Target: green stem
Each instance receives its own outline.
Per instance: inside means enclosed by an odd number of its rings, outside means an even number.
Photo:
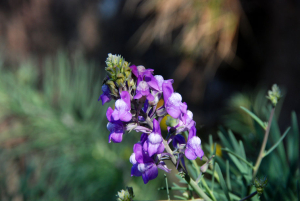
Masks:
[[[254,168],[253,173],[253,177],[254,179],[256,175],[262,160],[264,156],[265,149],[269,134],[271,125],[275,110],[275,107],[273,107],[271,111],[271,112],[268,123],[265,133],[265,134],[262,145],[260,151],[260,152],[255,165]]]
[[[192,178],[187,174],[186,173],[184,178],[186,181],[193,189],[197,194],[205,200],[208,201],[212,201],[204,192]],[[177,163],[177,161],[175,157],[166,140],[163,140],[163,143],[168,154],[169,152],[171,159],[171,160],[174,166],[176,167]]]

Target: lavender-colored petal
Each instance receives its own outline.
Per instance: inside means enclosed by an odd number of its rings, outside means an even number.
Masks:
[[[185,154],[188,159],[193,160],[197,158],[198,157],[202,159],[202,158],[204,154],[203,149],[202,151],[200,144],[201,146],[201,141],[199,137],[195,136],[191,138],[187,143],[186,150],[185,149]]]
[[[150,73],[151,74],[145,75],[145,80],[151,88],[155,90],[160,91],[159,85],[158,85],[157,81],[154,76]]]
[[[157,154],[165,152],[164,151],[165,147],[163,143],[161,143],[158,148],[157,150]]]
[[[192,137],[196,136],[196,129],[194,125],[189,131],[188,140],[189,141]]]
[[[131,169],[131,176],[138,176],[136,177],[142,176],[142,174],[138,169],[138,164],[134,164]]]
[[[130,66],[131,70],[132,68],[132,72],[137,78],[138,76],[138,71],[136,66],[134,65]]]
[[[158,170],[156,166],[157,165],[152,164],[152,166],[148,167],[148,168],[142,175],[142,177],[145,185],[146,183],[147,185],[148,181],[155,179],[158,175]]]
[[[148,153],[151,158],[153,155],[159,153],[157,152],[158,150],[158,146],[159,148],[160,144],[153,144],[149,142],[147,142],[148,147],[147,148]]]
[[[163,170],[168,173],[172,170],[170,169],[168,169],[165,163],[163,162],[165,161],[160,161],[158,165],[157,164],[157,168],[159,168]]]
[[[109,122],[110,120],[110,122],[113,121],[112,117],[113,109],[110,107],[107,109],[106,116]]]
[[[114,143],[120,143],[122,140],[123,134],[117,133],[111,133],[109,136],[109,142],[110,144],[112,140]]]
[[[131,108],[130,95],[128,91],[122,91],[120,95],[122,100],[126,103],[130,111]]]
[[[137,99],[138,99],[142,98],[142,94],[138,92],[137,92],[135,96],[132,98]]]
[[[178,93],[172,93],[172,94],[166,102],[165,106],[167,111],[170,115],[171,116],[176,119],[180,117],[181,111],[180,107],[182,103],[181,102],[182,98],[180,94]]]
[[[147,100],[152,101],[154,101],[155,98],[150,92],[147,96]]]
[[[155,154],[162,153],[164,150],[164,146],[162,147],[160,147],[163,141],[163,139],[161,135],[157,133],[153,133],[155,132],[151,133],[148,137],[147,143],[144,144],[147,144],[147,148],[146,149],[150,157],[154,155]]]
[[[167,81],[164,81],[162,85],[163,96],[164,98],[165,106],[166,104],[167,101],[174,91],[172,85],[172,83]]]
[[[126,111],[120,111],[119,114],[119,118],[121,121],[128,122],[132,119],[132,114],[130,112]]]
[[[180,108],[181,112],[185,114],[187,111],[187,104],[185,102],[180,104]]]
[[[194,151],[194,150],[190,148],[186,148],[185,151],[185,155],[188,159],[193,160],[194,160],[198,157],[197,156]]]
[[[154,77],[156,80],[159,87],[159,91],[162,91],[162,85],[164,81],[164,78],[160,75],[155,75]]]

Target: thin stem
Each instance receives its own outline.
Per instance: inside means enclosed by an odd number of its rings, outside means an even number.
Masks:
[[[170,197],[169,192],[168,183],[166,174],[164,174],[165,179],[166,183],[166,187],[168,199],[170,201]]]
[[[186,173],[184,178],[188,184],[192,187],[197,194],[205,200],[208,201],[212,201],[204,192],[192,178],[187,174]],[[174,166],[176,167],[177,163],[175,156],[173,155],[172,151],[169,146],[166,140],[163,140],[163,143],[168,154],[169,152],[171,159],[171,160]]]
[[[239,201],[243,201],[248,199],[251,198],[257,194],[257,191],[254,192],[242,199]]]
[[[253,174],[253,179],[256,175],[258,170],[261,163],[262,159],[264,156],[265,149],[269,134],[271,125],[275,110],[275,107],[273,107],[271,111],[271,112],[268,123],[265,133],[265,134],[262,145],[260,151],[260,152],[255,165],[254,167]]]

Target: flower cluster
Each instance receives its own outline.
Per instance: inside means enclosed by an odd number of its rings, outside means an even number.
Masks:
[[[108,74],[103,83],[102,89],[103,93],[99,98],[103,104],[112,100],[116,100],[114,110],[110,106],[106,113],[108,121],[107,128],[110,133],[108,142],[120,143],[125,133],[134,130],[141,133],[140,141],[133,145],[133,152],[129,159],[132,164],[131,176],[142,176],[144,183],[148,183],[148,181],[156,178],[158,174],[158,168],[168,172],[170,171],[163,160],[169,160],[171,156],[176,156],[177,164],[176,169],[180,163],[184,167],[184,156],[192,161],[198,157],[202,158],[204,154],[201,148],[201,142],[200,138],[196,136],[196,124],[193,118],[193,113],[187,109],[187,104],[182,101],[182,96],[174,91],[172,85],[174,80],[166,80],[160,75],[153,75],[153,69],[147,69],[143,66],[130,65],[121,56],[109,54],[106,63],[107,65],[106,70]],[[169,115],[167,122],[168,132],[166,139],[163,138],[161,133],[160,122],[166,115]],[[168,146],[171,141],[174,149],[172,152],[166,150],[166,146]],[[162,98],[165,104],[158,108],[158,103]],[[188,137],[187,142],[182,133],[188,131]]]

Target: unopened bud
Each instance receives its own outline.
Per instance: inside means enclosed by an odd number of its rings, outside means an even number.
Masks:
[[[269,90],[268,93],[267,97],[272,103],[274,107],[275,107],[281,97],[281,92],[279,88],[275,83],[272,87],[272,90]]]

